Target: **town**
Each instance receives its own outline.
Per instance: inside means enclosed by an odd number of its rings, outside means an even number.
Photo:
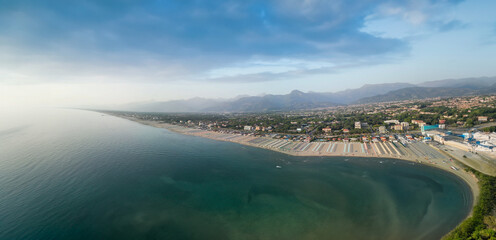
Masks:
[[[496,151],[496,133],[494,133],[496,126],[496,96],[472,96],[441,99],[430,99],[346,106],[339,106],[333,108],[294,112],[245,113],[148,113],[126,112],[109,112],[112,114],[144,121],[167,124],[186,129],[188,134],[205,136],[219,140],[236,142],[293,154],[317,155],[389,156],[399,158],[406,158],[429,162],[436,164],[456,159],[467,165],[483,171],[496,171]],[[430,145],[435,148],[425,148]]]

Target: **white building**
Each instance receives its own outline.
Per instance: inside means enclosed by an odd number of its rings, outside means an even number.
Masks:
[[[478,116],[478,121],[481,122],[487,122],[488,121],[488,117],[486,116]]]
[[[387,124],[392,124],[399,125],[400,124],[399,120],[387,120],[383,122]]]
[[[360,121],[356,122],[355,123],[355,129],[359,129],[366,128],[368,127],[368,123],[362,122],[358,122]]]
[[[442,144],[446,143],[445,142],[445,141],[444,137],[438,134],[434,134],[436,135],[432,135],[433,140]]]
[[[477,132],[473,134],[473,139],[475,139],[477,141],[485,141],[493,144],[496,145],[496,133],[489,133]]]
[[[253,131],[254,128],[251,126],[244,126],[244,130],[247,131]]]

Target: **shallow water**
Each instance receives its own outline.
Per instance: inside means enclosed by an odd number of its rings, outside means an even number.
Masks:
[[[26,115],[8,115],[0,123],[0,239],[438,239],[464,219],[470,210],[472,199],[469,187],[454,175],[434,168],[391,159],[377,159],[342,157],[295,157],[236,144],[182,135],[97,113],[77,110],[47,110]]]

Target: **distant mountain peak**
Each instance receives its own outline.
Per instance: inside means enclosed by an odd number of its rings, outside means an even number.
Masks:
[[[298,90],[294,90],[290,92],[290,95],[296,95],[300,96],[304,94],[304,92]]]

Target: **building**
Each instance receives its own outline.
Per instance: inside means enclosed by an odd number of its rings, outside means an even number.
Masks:
[[[384,134],[386,133],[386,127],[384,126],[380,126],[379,129],[379,133]]]
[[[247,131],[253,131],[254,128],[251,126],[244,126],[244,130]]]
[[[445,140],[444,136],[439,135],[441,134],[434,134],[436,135],[432,135],[434,141],[438,142],[442,144],[446,143],[445,142]]]
[[[408,130],[409,128],[409,123],[407,122],[401,122],[400,126],[401,125],[403,129],[404,130]]]
[[[478,121],[481,122],[487,122],[488,121],[488,117],[486,116],[478,116]]]
[[[342,129],[343,133],[349,133],[351,131],[348,129],[343,129],[343,131]]]
[[[393,126],[393,129],[397,131],[402,131],[403,130],[403,126],[401,124],[397,124]]]
[[[496,133],[491,133],[475,132],[472,137],[476,140],[479,141],[489,141],[495,144],[496,144]]]
[[[420,126],[423,125],[425,125],[425,122],[421,120],[412,120],[411,122],[412,124],[416,124]]]
[[[421,125],[421,132],[424,133],[427,131],[434,130],[438,128],[440,126],[438,125],[427,125],[423,124],[425,125]]]
[[[360,129],[368,127],[368,123],[361,122],[357,121],[359,122],[355,122],[355,129]]]
[[[389,124],[400,124],[399,120],[388,120],[384,121],[384,123]]]
[[[428,130],[424,132],[424,135],[427,136],[431,137],[435,135],[443,136],[447,136],[448,134],[446,132],[437,130],[438,129],[431,129],[433,130]]]
[[[326,128],[322,128],[322,130],[324,133],[328,133],[332,132],[332,128],[328,127],[324,127]]]

